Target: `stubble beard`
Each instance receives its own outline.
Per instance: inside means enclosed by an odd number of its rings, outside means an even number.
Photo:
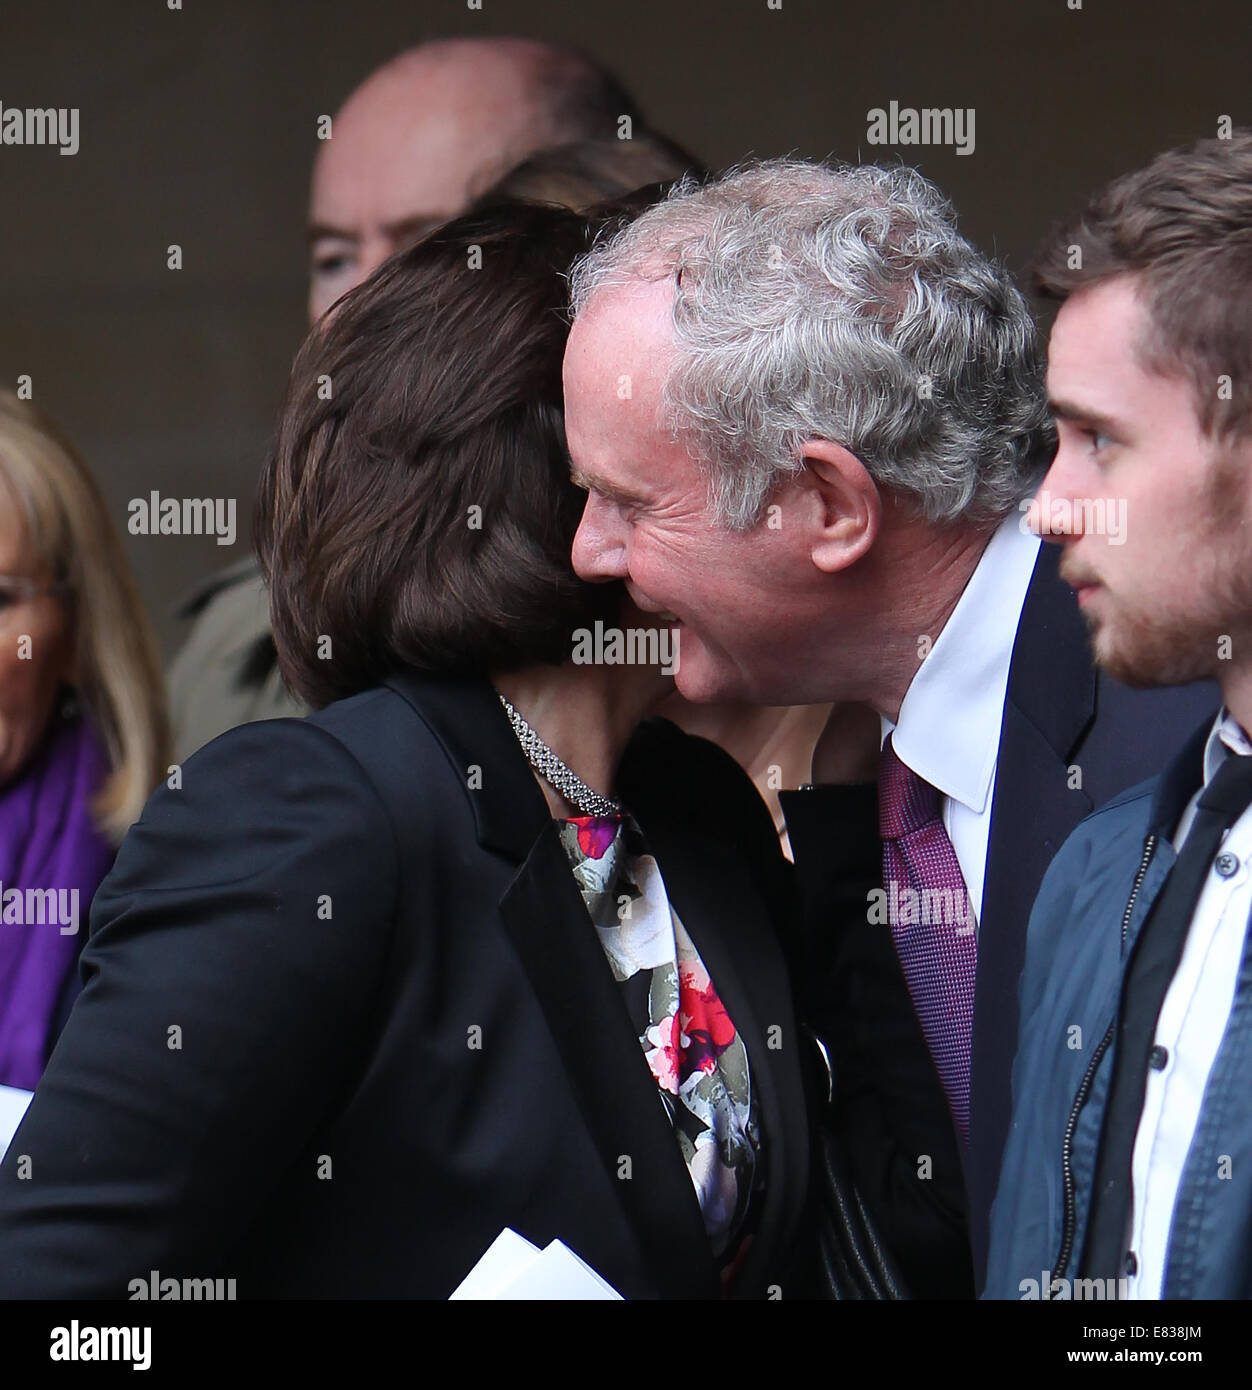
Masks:
[[[1176,686],[1207,678],[1219,678],[1231,661],[1242,663],[1252,657],[1252,552],[1231,543],[1234,538],[1228,530],[1226,544],[1214,550],[1209,574],[1202,588],[1204,603],[1191,613],[1124,607],[1103,623],[1086,613],[1096,662],[1109,674],[1129,687],[1144,688]]]
[[[1088,620],[1095,660],[1106,673],[1127,686],[1143,689],[1181,685],[1211,676],[1218,661],[1220,631],[1207,631],[1199,638],[1196,627],[1151,619],[1140,613],[1123,616],[1117,625]]]

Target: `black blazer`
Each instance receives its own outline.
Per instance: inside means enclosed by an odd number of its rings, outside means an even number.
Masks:
[[[881,885],[881,848],[876,825],[876,787],[826,787],[782,797],[806,909],[809,1011],[833,1049],[841,1094],[837,1113],[863,1193],[916,1294],[932,1297],[971,1297],[985,1270],[989,1215],[1009,1122],[1012,1063],[1017,1041],[1018,989],[1030,911],[1044,872],[1070,831],[1094,808],[1166,765],[1203,717],[1215,713],[1220,697],[1211,682],[1160,690],[1131,690],[1095,667],[1073,591],[1058,576],[1059,546],[1041,545],[1015,640],[1001,731],[979,935],[971,1066],[971,1124],[968,1154],[961,1155],[940,1085],[908,997],[888,927],[867,923],[867,891]]]
[[[96,897],[82,966],[86,984],[0,1171],[0,1297],[124,1297],[135,1278],[235,1278],[238,1297],[447,1297],[506,1224],[541,1246],[558,1236],[628,1298],[717,1296],[717,1278],[693,1185],[539,790],[490,685],[401,677],[303,720],[257,722],[222,735],[184,764],[181,789],[157,790]],[[768,814],[745,775],[719,750],[658,719],[641,726],[624,756],[617,787],[643,829],[672,899],[744,1040],[760,1105],[769,1181],[737,1293],[798,1292],[809,1141],[797,1032],[783,959],[773,933],[787,914],[788,876]]]

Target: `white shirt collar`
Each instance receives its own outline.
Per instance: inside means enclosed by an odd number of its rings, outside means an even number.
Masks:
[[[893,748],[904,763],[947,797],[957,800],[979,816],[987,808],[994,780],[1011,659],[1022,608],[1038,556],[1039,538],[1024,530],[1017,511],[1008,515],[990,539],[954,609],[908,687],[895,724],[883,718],[883,740],[893,732]]]
[[[1172,838],[1172,842],[1176,852],[1180,854],[1194,821],[1200,796],[1229,756],[1252,754],[1252,744],[1238,722],[1223,705],[1215,717],[1204,748],[1203,765],[1203,784],[1191,797],[1180,818]]]
[[[1224,761],[1232,754],[1246,756],[1252,754],[1252,744],[1234,716],[1223,706],[1216,718],[1205,745],[1204,758],[1204,785],[1209,784]]]

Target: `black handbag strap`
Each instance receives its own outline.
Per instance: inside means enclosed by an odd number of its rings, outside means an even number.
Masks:
[[[809,1083],[812,1091],[816,1127],[814,1178],[821,1296],[835,1300],[892,1300],[912,1297],[857,1188],[835,1118],[833,1102],[835,1083],[828,1046],[813,1029],[803,1028],[810,1041]]]

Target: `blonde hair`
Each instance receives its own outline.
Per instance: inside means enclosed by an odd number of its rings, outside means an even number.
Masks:
[[[45,568],[53,582],[66,584],[73,618],[78,696],[84,712],[103,741],[111,771],[93,801],[92,809],[101,830],[116,845],[139,815],[150,792],[164,774],[169,752],[169,728],[157,644],[125,554],[100,490],[84,462],[54,426],[32,406],[0,390],[0,488],[10,493],[25,524],[25,541],[32,560]]]

